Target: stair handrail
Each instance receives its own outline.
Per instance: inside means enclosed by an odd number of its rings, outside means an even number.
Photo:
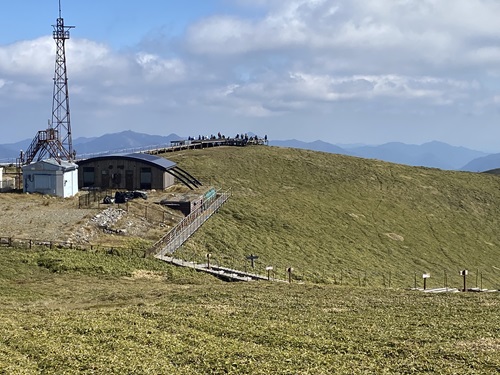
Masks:
[[[188,215],[180,222],[168,232],[150,248],[150,253],[157,253],[163,255],[168,247],[183,235],[185,236],[182,242],[176,244],[175,249],[172,250],[171,253],[181,246],[192,234],[228,200],[231,195],[230,188],[224,192],[217,191],[217,199],[212,200],[208,207],[204,207],[202,205]]]

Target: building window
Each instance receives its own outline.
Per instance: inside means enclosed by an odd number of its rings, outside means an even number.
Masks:
[[[83,187],[90,187],[94,186],[95,182],[95,168],[93,167],[83,167]]]
[[[152,173],[151,168],[141,168],[140,173],[140,189],[151,189],[152,185]]]

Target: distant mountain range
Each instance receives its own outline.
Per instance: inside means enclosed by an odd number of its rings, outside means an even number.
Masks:
[[[491,157],[492,155],[482,152],[461,147],[452,146],[445,143],[435,141],[422,144],[423,145],[414,145],[395,142],[388,143],[376,146],[356,145],[351,146],[345,145],[342,147],[321,141],[307,142],[298,141],[298,140],[275,141],[269,143],[274,146],[300,148],[372,159],[377,159],[389,162],[414,166],[422,166],[450,170],[484,171],[490,169],[489,166],[482,169],[481,163],[473,164],[471,169],[469,166],[473,161]],[[496,165],[500,166],[500,154],[498,154],[499,163]]]
[[[311,143],[293,139],[291,140],[273,140],[269,142],[271,146],[298,148],[324,152],[340,154],[371,159],[377,159],[389,162],[414,166],[422,166],[450,170],[457,170],[479,172],[500,168],[500,154],[491,154],[462,147],[452,146],[442,142],[433,141],[420,145],[416,145],[393,142],[376,146],[360,145],[337,145],[318,140]],[[94,154],[128,152],[134,152],[156,147],[169,146],[171,141],[186,138],[173,133],[167,136],[151,135],[129,131],[88,138],[82,137],[73,140],[73,146],[79,157],[90,157]],[[20,151],[28,149],[31,139],[27,139],[16,143],[0,145],[0,162],[14,162]]]
[[[95,154],[109,153],[132,152],[148,149],[161,146],[170,146],[170,141],[183,138],[173,133],[167,136],[151,135],[129,131],[124,131],[118,133],[108,134],[98,137],[87,138],[83,137],[77,138],[73,140],[73,147],[77,152],[77,157],[89,157]],[[27,139],[16,143],[0,145],[0,162],[12,162],[19,156],[20,150],[26,150],[29,146],[32,140]]]

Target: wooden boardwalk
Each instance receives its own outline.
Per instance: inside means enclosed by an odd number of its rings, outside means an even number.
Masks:
[[[426,289],[420,288],[413,288],[410,290],[418,291],[426,293],[434,294],[447,293],[454,293],[463,292],[463,289],[454,288],[450,287],[443,287],[441,288],[430,288]],[[469,288],[465,291],[467,292],[471,292],[490,293],[499,292],[498,290],[494,290],[475,288]]]
[[[216,138],[218,139],[188,140],[171,141],[171,147],[162,147],[150,149],[143,152],[154,155],[180,151],[185,150],[210,148],[224,146],[232,146],[243,147],[251,145],[267,145],[268,143],[267,139],[255,138],[246,139],[240,138]]]
[[[233,146],[242,147],[256,145],[268,145],[268,139],[257,138],[253,137],[248,139],[236,138],[223,138],[196,140],[183,140],[171,141],[171,145],[153,145],[136,148],[130,148],[110,151],[79,154],[77,160],[89,159],[89,158],[114,154],[144,153],[154,155],[176,152],[186,150],[210,148],[224,146]]]
[[[246,282],[250,281],[263,280],[278,282],[285,282],[282,280],[273,278],[216,265],[200,264],[175,258],[173,255],[176,250],[184,244],[202,225],[205,222],[228,200],[231,195],[229,191],[224,192],[218,192],[217,196],[211,204],[204,209],[200,208],[184,218],[179,224],[172,229],[150,249],[150,253],[154,253],[156,258],[177,266],[192,268],[198,271],[208,273],[221,279],[228,281],[242,281]]]
[[[157,254],[156,258],[177,266],[191,268],[197,271],[207,273],[226,281],[244,281],[242,282],[257,281],[286,282],[283,280],[264,276],[256,274],[219,266],[216,265],[200,264],[179,259],[169,256]]]
[[[208,207],[200,207],[187,216],[164,236],[160,240],[156,242],[150,250],[150,252],[160,256],[171,255],[194,233],[228,200],[231,195],[231,191],[227,191],[223,192],[217,192],[216,198],[211,203]]]

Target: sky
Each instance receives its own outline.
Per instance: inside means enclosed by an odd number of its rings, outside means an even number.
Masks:
[[[229,136],[250,132],[273,139],[321,140],[336,144],[382,144],[388,142],[420,144],[434,140],[487,152],[500,152],[500,2],[496,0],[193,0],[176,1],[156,0],[127,1],[119,0],[62,0],[62,15],[66,25],[74,25],[66,50],[73,138],[92,137],[128,130],[159,135],[177,134],[184,137],[222,133]],[[33,138],[39,130],[45,130],[51,115],[55,52],[52,30],[59,13],[58,0],[0,0],[0,145]]]

